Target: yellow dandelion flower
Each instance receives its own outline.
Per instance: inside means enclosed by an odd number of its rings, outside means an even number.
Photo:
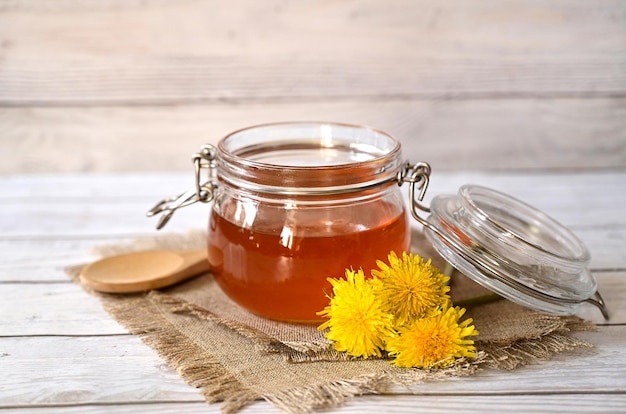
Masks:
[[[390,356],[397,357],[391,362],[400,367],[435,368],[444,367],[453,363],[455,358],[463,357],[476,358],[476,350],[473,340],[464,338],[478,335],[478,331],[471,324],[473,319],[469,318],[459,323],[459,319],[464,315],[465,309],[457,307],[451,307],[445,310],[441,310],[433,316],[415,320],[411,323],[399,329],[398,335],[388,338],[386,348]]]
[[[421,257],[404,252],[401,260],[393,251],[388,255],[389,265],[381,261],[376,261],[380,270],[372,270],[372,275],[379,280],[376,284],[376,293],[385,306],[386,311],[395,315],[396,326],[401,326],[411,320],[427,316],[438,308],[446,308],[450,306],[449,288],[447,284],[449,277],[441,274],[437,268],[431,264],[429,259],[426,263]]]
[[[384,347],[384,339],[391,334],[393,316],[384,311],[380,300],[375,296],[372,279],[366,280],[362,268],[357,271],[346,269],[346,279],[328,279],[333,287],[333,295],[328,306],[317,314],[330,319],[318,327],[319,331],[330,328],[325,336],[334,342],[334,349],[358,357],[381,356],[381,351]]]

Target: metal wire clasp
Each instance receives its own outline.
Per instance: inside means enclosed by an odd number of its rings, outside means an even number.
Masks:
[[[438,232],[430,223],[419,215],[419,211],[430,213],[430,208],[422,204],[426,192],[428,188],[431,171],[431,166],[425,162],[420,162],[413,164],[407,162],[403,168],[398,173],[397,177],[398,185],[409,183],[409,196],[410,210],[413,218],[421,224]]]
[[[200,152],[193,154],[192,161],[194,165],[195,179],[195,186],[187,191],[177,196],[164,199],[159,202],[151,209],[147,212],[147,216],[151,217],[161,213],[162,214],[157,224],[157,229],[163,228],[177,209],[193,204],[197,202],[207,203],[213,200],[216,187],[217,165],[216,167],[217,149],[212,145],[206,144],[201,147]],[[206,179],[202,178],[202,171],[206,171]]]

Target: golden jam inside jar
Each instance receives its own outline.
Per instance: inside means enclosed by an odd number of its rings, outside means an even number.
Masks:
[[[214,168],[216,182],[208,236],[208,257],[215,279],[224,292],[238,304],[258,315],[273,319],[294,322],[318,322],[320,318],[316,314],[327,305],[331,287],[327,279],[343,277],[347,268],[362,268],[368,276],[378,260],[385,260],[392,250],[399,254],[410,249],[410,235],[408,219],[399,189],[397,175],[403,166],[399,143],[389,135],[369,128],[348,125],[320,123],[285,123],[263,125],[238,131],[222,139],[217,146]]]

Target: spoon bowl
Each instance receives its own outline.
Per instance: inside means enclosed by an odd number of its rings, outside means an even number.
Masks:
[[[80,278],[85,285],[97,291],[112,293],[133,293],[166,287],[182,281],[210,270],[206,249],[189,251],[151,250],[130,253],[104,258],[88,265],[81,271]]]

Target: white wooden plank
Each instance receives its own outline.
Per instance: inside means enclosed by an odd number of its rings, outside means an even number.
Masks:
[[[46,405],[55,403],[128,402],[163,401],[203,401],[202,396],[194,388],[189,386],[150,349],[134,336],[82,337],[1,338],[3,375],[0,381],[0,406]]]
[[[541,99],[415,100],[379,98],[365,101],[339,100],[308,102],[246,103],[238,104],[87,108],[81,107],[59,108],[0,108],[0,173],[143,171],[191,171],[190,155],[204,143],[214,143],[227,134],[240,128],[261,123],[281,121],[324,120],[370,125],[388,132],[401,141],[405,157],[414,161],[429,161],[436,172],[444,170],[540,170],[626,168],[626,98],[615,97],[603,99]]]
[[[107,235],[121,235],[150,234],[157,235],[156,226],[157,218],[147,218],[145,213],[156,203],[148,200],[140,201],[132,200],[127,202],[111,200],[104,202],[81,200],[54,203],[6,203],[0,206],[0,233],[7,238],[32,238],[42,234],[48,237],[52,236],[89,237]],[[165,231],[173,231],[184,232],[190,229],[201,230],[206,228],[210,211],[208,205],[199,205],[192,208],[187,208],[176,213],[175,217],[168,225]]]
[[[48,238],[41,238],[18,240],[6,240],[0,239],[0,282],[68,282],[68,277],[64,269],[69,266],[88,263],[101,257],[93,251],[98,246],[122,243],[130,243],[133,239],[121,237],[112,238],[111,237],[76,239],[68,238],[55,240]]]
[[[0,301],[0,336],[49,335],[101,335],[126,333],[125,329],[118,325],[101,307],[99,301],[82,290],[79,286],[69,283],[0,283],[0,297],[7,299]],[[621,272],[610,272],[596,273],[600,290],[607,304],[611,317],[609,324],[626,324],[626,303],[622,300],[626,295],[626,272]],[[580,310],[581,315],[596,323],[605,323],[599,311],[586,303]]]
[[[133,236],[153,237],[159,234],[154,228],[156,220],[144,217],[146,210],[162,197],[182,191],[188,184],[184,174],[67,176],[63,175],[21,176],[0,179],[0,281],[31,280],[64,280],[61,267],[91,260],[90,250],[94,245],[122,242]],[[626,224],[622,206],[626,204],[626,172],[611,172],[588,174],[499,174],[434,172],[427,200],[436,194],[453,192],[465,182],[477,183],[507,192],[543,210],[572,229],[588,246],[592,254],[591,268],[596,269],[623,269],[626,261]],[[208,215],[207,206],[194,206],[180,211],[167,227],[167,231],[185,232],[190,229],[204,230]]]
[[[571,225],[578,227],[587,227],[602,220],[616,217],[620,219],[621,215],[612,213],[607,217],[607,211],[621,211],[621,205],[626,202],[626,171],[603,171],[579,173],[481,172],[454,172],[433,170],[426,201],[430,200],[434,195],[455,193],[461,185],[469,183],[493,188],[507,193],[541,209],[561,220],[572,219]],[[145,210],[162,198],[177,194],[193,186],[193,173],[103,174],[75,175],[56,174],[22,175],[3,177],[0,181],[0,205],[22,205],[53,209],[68,204],[130,204],[145,203]]]
[[[0,338],[4,376],[0,380],[0,407],[35,405],[113,403],[117,404],[174,401],[196,401],[200,398],[196,390],[185,386],[172,370],[164,366],[157,356],[136,338],[131,336],[74,338],[52,337],[28,338]],[[399,387],[393,390],[404,395],[413,393],[427,394],[426,400],[438,396],[484,396],[483,402],[494,401],[496,408],[506,398],[517,396],[532,396],[540,402],[538,395],[546,394],[554,396],[553,404],[562,403],[571,395],[601,395],[611,401],[609,394],[626,395],[626,379],[623,375],[626,365],[626,356],[623,346],[626,336],[626,326],[603,327],[596,333],[587,332],[578,335],[597,345],[592,351],[577,351],[563,354],[551,360],[512,371],[485,370],[474,376],[426,384],[407,389]],[[384,397],[379,403],[407,402],[414,401],[411,397]],[[352,408],[362,407],[357,400]],[[617,398],[612,403],[624,400]]]
[[[47,199],[36,197],[11,197],[12,180],[0,180],[0,192],[9,195],[0,205],[0,234],[7,236],[46,234],[74,235],[148,232],[152,230],[155,220],[145,218],[145,212],[163,197],[168,197],[189,188],[185,187],[174,193],[159,189],[158,178],[154,180],[146,179],[145,183],[155,187],[154,196],[124,198],[142,183],[120,174],[117,179],[109,180],[91,187],[97,179],[91,176],[76,180],[73,196],[51,197]],[[626,204],[626,172],[595,174],[550,175],[530,174],[508,175],[485,174],[477,175],[450,175],[433,173],[428,199],[437,194],[456,192],[457,186],[469,179],[478,184],[506,192],[544,211],[574,230],[596,227],[621,228],[626,222],[622,206]],[[178,223],[167,228],[205,227],[208,215],[208,206],[201,205],[183,209],[171,223]],[[34,193],[51,176],[35,176],[32,181],[21,178],[17,181],[32,188]],[[123,197],[95,198],[89,196],[94,188],[110,186],[106,191],[110,196],[118,192]],[[80,196],[82,190],[86,196]],[[408,191],[405,185],[403,191]]]
[[[137,238],[151,238],[159,236],[153,229],[143,234],[134,234],[129,237],[116,235],[111,236],[76,238],[62,235],[56,239],[34,235],[22,239],[4,238],[0,237],[0,283],[13,282],[64,282],[68,280],[64,269],[68,266],[87,263],[100,258],[94,251],[95,247],[116,244],[126,244]],[[607,229],[584,228],[576,231],[577,235],[582,239],[592,253],[591,268],[594,272],[600,272],[608,270],[626,270],[626,229]],[[198,227],[198,231],[203,229]]]
[[[612,208],[611,204],[624,201],[626,197],[622,193],[626,188],[626,170],[579,171],[575,172],[523,171],[512,172],[502,171],[495,172],[438,170],[433,168],[427,200],[436,194],[455,193],[461,185],[470,183],[489,187],[506,192],[541,208],[551,207],[555,210],[568,207],[581,209],[581,204],[588,203],[590,209]],[[96,204],[113,200],[117,202],[132,201],[156,202],[160,197],[174,195],[192,187],[194,182],[192,168],[185,172],[176,172],[64,174],[47,173],[28,175],[9,175],[0,177],[0,204],[23,202],[27,204],[45,200],[46,203],[58,203],[63,201],[92,200]],[[200,148],[190,148],[189,154]]]
[[[429,395],[423,396],[386,395],[382,396],[371,395],[359,396],[340,408],[324,410],[323,413],[358,414],[378,414],[382,412],[402,414],[412,414],[416,412],[428,414],[436,414],[452,412],[475,413],[502,413],[502,406],[513,412],[523,414],[545,414],[549,413],[560,414],[564,412],[589,413],[609,412],[614,413],[622,412],[626,402],[626,396],[619,394],[601,394],[533,395],[479,396],[474,395],[452,396]],[[58,408],[67,414],[109,414],[113,409],[120,414],[143,413],[147,411],[156,414],[176,413],[193,414],[220,413],[218,406],[197,402],[173,403],[159,403],[124,405],[94,405],[62,406]],[[241,410],[238,414],[248,414],[259,413],[266,414],[281,413],[268,403],[259,401]],[[18,414],[39,414],[53,411],[56,406],[40,407],[35,406],[11,410]]]
[[[77,285],[69,282],[61,284],[0,284],[0,312],[0,336],[41,335],[92,335],[123,334],[128,332],[111,318],[102,308],[98,299],[86,293]]]
[[[8,175],[0,178],[0,199],[2,203],[13,202],[20,199],[25,202],[44,199],[48,202],[63,200],[90,199],[95,203],[109,199],[115,199],[122,202],[126,200],[141,200],[152,201],[164,194],[174,195],[192,187],[194,183],[194,178],[192,165],[189,161],[188,171],[182,172],[123,173],[69,174],[52,174]],[[195,147],[190,149],[189,154],[200,149]]]
[[[0,70],[1,100],[10,104],[55,103],[168,102],[233,99],[252,97],[322,97],[398,95],[437,95],[443,97],[479,94],[571,94],[623,92],[626,84],[624,45],[624,4],[617,0],[599,2],[488,0],[467,4],[404,0],[391,3],[347,1],[314,4],[274,0],[261,6],[251,0],[230,2],[226,8],[216,1],[200,2],[189,0],[171,4],[158,1],[127,5],[120,1],[110,1],[97,8],[76,0],[59,4],[11,0],[0,12],[0,39],[7,52]]]
[[[10,60],[0,67],[0,81],[3,86],[1,104],[15,106],[46,106],[50,105],[87,106],[205,103],[292,99],[297,100],[317,100],[328,97],[332,99],[371,98],[378,96],[437,99],[456,98],[487,98],[504,96],[523,97],[573,97],[589,95],[593,98],[624,94],[626,79],[621,70],[626,63],[623,54],[608,54],[590,59],[582,55],[556,56],[521,55],[511,57],[443,56],[429,57],[422,54],[389,54],[382,51],[358,56],[339,55],[321,58],[293,54],[255,57],[210,56],[206,57],[112,57],[91,59],[83,57],[64,59],[52,56],[44,65],[40,60],[24,58]]]
[[[8,175],[0,178],[0,202],[5,203],[21,201],[26,203],[41,199],[47,202],[72,201],[76,199],[90,199],[97,203],[109,199],[138,201],[143,200],[151,201],[165,194],[173,194],[190,188],[194,181],[192,168],[185,172],[176,172],[68,174],[49,173],[28,175]],[[622,201],[620,192],[626,187],[626,171],[616,170],[573,172],[532,172],[528,171],[514,172],[449,171],[433,169],[427,197],[435,194],[455,192],[461,185],[469,183],[487,186],[504,191],[520,198],[529,199],[533,203],[559,203],[564,206],[574,201],[580,203],[585,200],[598,203],[610,208],[608,201]],[[199,149],[194,147],[191,152]]]

